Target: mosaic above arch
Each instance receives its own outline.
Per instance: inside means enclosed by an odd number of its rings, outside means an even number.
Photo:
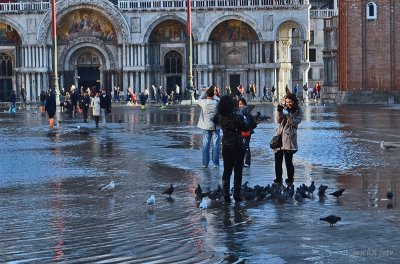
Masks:
[[[166,20],[162,22],[154,28],[150,35],[149,42],[152,43],[157,43],[180,42],[185,42],[186,40],[186,25],[185,25],[178,21],[170,19],[171,20]]]
[[[106,43],[114,44],[117,43],[116,32],[111,22],[102,14],[94,10],[86,9],[79,9],[71,12],[64,16],[57,26],[57,40],[59,44],[68,44],[72,40],[77,38],[86,37],[93,37],[101,40]]]
[[[254,29],[246,23],[239,20],[231,19],[232,20],[227,20],[219,24],[213,30],[209,37],[209,41],[255,41],[259,39]]]
[[[0,23],[0,45],[2,46],[17,45],[21,44],[21,40],[20,36],[16,30],[12,27],[9,25],[4,23]]]

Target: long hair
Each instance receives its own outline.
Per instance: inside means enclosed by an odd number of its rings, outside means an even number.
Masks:
[[[298,99],[295,94],[291,93],[288,94],[284,97],[291,100],[294,102],[294,106],[292,111],[294,112],[300,109],[299,103]]]
[[[225,95],[221,97],[219,102],[217,106],[217,112],[222,116],[227,116],[233,114],[235,110],[235,104],[233,100],[230,96],[226,95]]]

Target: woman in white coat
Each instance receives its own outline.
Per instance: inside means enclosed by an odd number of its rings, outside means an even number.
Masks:
[[[99,126],[100,114],[100,100],[99,93],[100,92],[96,91],[95,98],[94,96],[91,100],[91,106],[93,109],[93,119],[94,119],[96,124],[96,128],[100,127]]]

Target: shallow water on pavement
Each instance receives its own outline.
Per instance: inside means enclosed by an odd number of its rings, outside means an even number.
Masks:
[[[400,143],[400,109],[381,106],[303,106],[304,117],[299,130],[299,151],[295,155],[295,185],[315,183],[328,185],[330,189],[347,188],[339,201],[328,195],[325,199],[312,198],[300,203],[290,200],[283,204],[270,200],[227,205],[216,203],[205,212],[200,212],[193,191],[200,183],[204,191],[215,189],[221,180],[222,168],[201,168],[201,131],[196,128],[199,110],[196,106],[174,106],[166,109],[150,106],[144,110],[122,107],[114,108],[106,128],[95,129],[93,121],[85,125],[80,118],[70,120],[60,112],[58,128],[49,131],[46,118],[30,109],[21,111],[14,116],[0,113],[0,244],[0,262],[24,263],[259,263],[371,263],[371,261],[392,262],[400,257],[399,207],[400,181],[398,176]],[[250,185],[266,185],[274,180],[273,155],[267,144],[277,125],[273,122],[260,123],[252,137],[252,167],[244,169],[243,181],[249,181]],[[317,219],[330,214],[342,216],[342,220],[333,228]],[[98,191],[99,187],[111,180],[116,181],[116,189],[110,193]],[[272,117],[274,109],[271,105],[257,105],[255,110]],[[383,151],[378,147],[381,139],[398,147],[390,151]],[[149,194],[156,194],[156,204],[153,209],[144,204]],[[171,198],[161,194],[171,183],[176,187]],[[392,202],[385,198],[388,189],[396,193]]]

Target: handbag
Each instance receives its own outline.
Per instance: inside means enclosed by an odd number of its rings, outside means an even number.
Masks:
[[[270,148],[273,149],[281,148],[282,146],[282,135],[280,134],[276,135],[274,135],[271,140],[270,143]]]
[[[272,138],[270,142],[270,148],[273,149],[277,149],[282,147],[282,131],[281,127],[279,127],[276,132],[274,136]]]

